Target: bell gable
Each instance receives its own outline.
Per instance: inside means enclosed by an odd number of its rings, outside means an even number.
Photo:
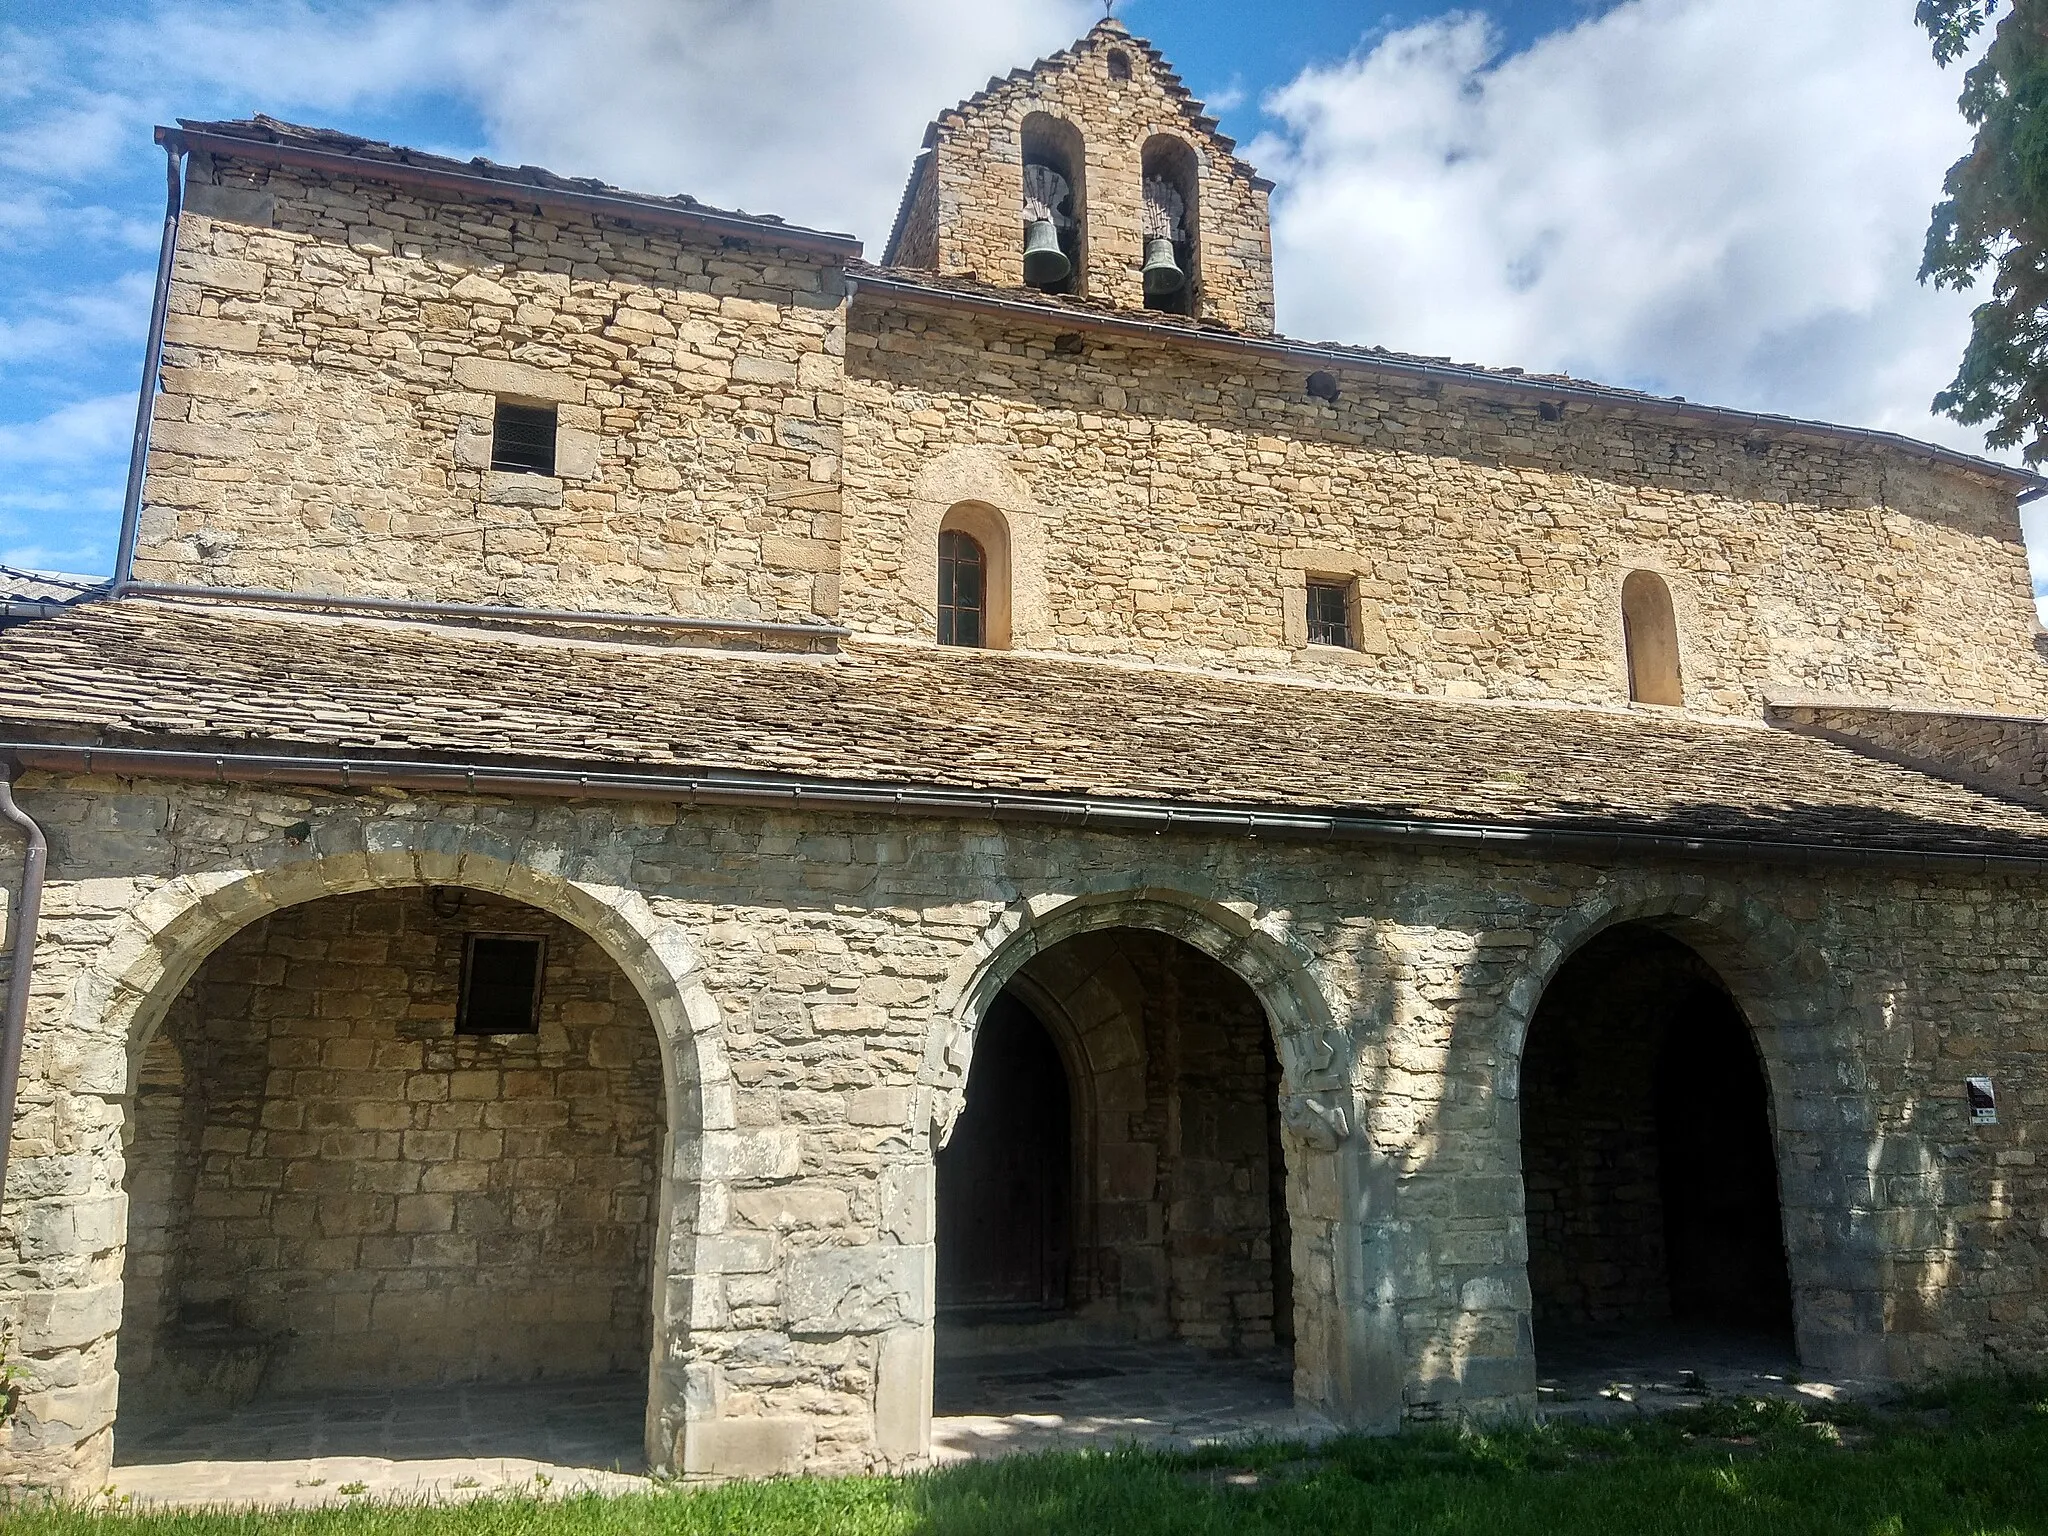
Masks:
[[[1164,311],[1265,335],[1274,327],[1267,181],[1257,175],[1152,46],[1107,19],[1066,50],[1003,78],[932,123],[885,254],[884,263],[1092,299],[1119,309]]]

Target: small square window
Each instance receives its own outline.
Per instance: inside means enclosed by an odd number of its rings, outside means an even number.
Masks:
[[[456,1025],[457,1034],[494,1035],[533,1033],[538,1032],[541,983],[545,965],[545,939],[537,936],[477,934],[465,935],[461,988]]]
[[[1353,647],[1350,593],[1349,584],[1311,580],[1307,585],[1307,626],[1309,643],[1349,648]]]
[[[551,476],[555,473],[557,410],[554,405],[533,406],[516,404],[500,400],[496,405],[492,449],[492,469],[502,471],[532,473]]]

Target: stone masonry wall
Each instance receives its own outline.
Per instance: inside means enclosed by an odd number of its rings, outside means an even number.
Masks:
[[[707,616],[797,619],[836,611],[843,279],[836,267],[761,242],[703,240],[509,202],[451,202],[417,189],[211,160],[195,155],[174,272],[136,573],[138,580]],[[556,476],[489,469],[496,397],[559,406]]]
[[[1132,933],[1125,940],[1146,997],[1146,1023],[1164,1115],[1161,1169],[1173,1336],[1214,1349],[1267,1348],[1274,1342],[1268,1154],[1268,1115],[1262,1041],[1269,1025],[1254,993],[1216,961],[1162,935]]]
[[[1039,112],[1068,123],[1081,134],[1085,166],[1085,267],[1077,287],[1083,295],[1129,310],[1143,310],[1143,150],[1156,135],[1176,139],[1193,151],[1198,165],[1197,316],[1261,335],[1273,331],[1273,281],[1266,191],[1254,172],[1190,115],[1121,26],[1109,22],[1021,78],[1013,77],[938,119],[930,179],[936,199],[915,201],[893,258],[951,275],[973,274],[990,283],[1023,286],[1022,137],[1025,118]],[[1130,62],[1129,79],[1114,79],[1108,67],[1111,53],[1120,51]]]
[[[1674,598],[1687,708],[1754,717],[1770,693],[1792,690],[2038,712],[2048,707],[2048,666],[2035,647],[2030,578],[2010,490],[1888,449],[1764,432],[1720,434],[1570,403],[1550,422],[1539,404],[1343,369],[1335,405],[1307,396],[1304,370],[1145,339],[1062,330],[1059,316],[1025,319],[857,299],[849,332],[844,619],[863,632],[934,636],[930,553],[944,504],[971,499],[996,508],[1011,524],[1014,646],[1296,674],[1426,694],[1622,704],[1628,699],[1619,589],[1633,568],[1661,573]],[[1304,583],[1310,574],[1357,584],[1357,650],[1307,645]]]
[[[1034,957],[1024,971],[1023,1006],[1051,1014],[1068,1041],[1077,1112],[1092,1106],[1095,1123],[1080,1140],[1075,1174],[1077,1247],[1069,1304],[1091,1331],[1119,1337],[1179,1338],[1223,1350],[1266,1348],[1274,1342],[1274,1274],[1270,1159],[1275,1099],[1268,1099],[1265,1066],[1269,1024],[1258,998],[1235,975],[1198,949],[1159,933],[1123,930],[1080,934]]]
[[[618,968],[585,935],[533,908],[475,893],[413,890],[328,898],[291,908],[241,931],[207,961],[152,1044],[129,1151],[130,1245],[123,1350],[124,1393],[169,1399],[146,1378],[161,1343],[186,1356],[207,1352],[207,1335],[179,1325],[196,1317],[274,1340],[264,1385],[275,1390],[590,1375],[643,1369],[649,1345],[649,1263],[663,1118],[659,1046],[643,1006]],[[548,944],[539,1031],[532,1035],[456,1035],[463,938],[469,932],[542,934]]]
[[[1801,1354],[1808,1371],[1906,1375],[2048,1360],[2048,1179],[2040,1159],[2048,1080],[2042,1021],[2048,892],[2037,878],[1966,871],[1642,863],[1603,866],[1477,851],[1150,836],[961,821],[323,792],[27,775],[19,793],[53,839],[52,869],[0,1241],[0,1314],[19,1323],[29,1375],[22,1419],[0,1441],[7,1477],[94,1486],[110,1445],[123,1243],[121,1134],[132,1069],[130,1027],[194,946],[326,890],[461,882],[513,893],[594,931],[645,997],[675,1062],[678,1156],[668,1173],[675,1223],[657,1246],[654,1460],[690,1475],[915,1465],[929,1389],[931,1125],[972,1051],[955,1012],[974,978],[1028,941],[1124,923],[1169,931],[1229,961],[1277,1017],[1291,1084],[1340,1081],[1344,1122],[1291,1105],[1286,1115],[1299,1391],[1358,1423],[1530,1407],[1534,1397],[1517,1077],[1524,1029],[1556,964],[1608,923],[1654,920],[1710,962],[1750,1019],[1771,1080]],[[1962,1094],[1969,1073],[1997,1080],[2000,1123],[1971,1126]]]
[[[179,1311],[178,1274],[185,1246],[200,1158],[198,1127],[189,1122],[205,1101],[188,1093],[184,1066],[173,1037],[189,1034],[192,999],[188,989],[173,1006],[173,1017],[146,1048],[139,1068],[127,1142],[128,1237],[123,1280],[123,1313],[119,1344],[122,1373],[132,1402],[138,1385],[159,1374],[163,1341],[172,1335]]]
[[[1671,1317],[1654,1086],[1664,1020],[1654,1009],[1657,973],[1643,976],[1628,954],[1594,941],[1552,984],[1530,1027],[1522,1074],[1522,1165],[1527,1204],[1532,1318],[1541,1348],[1547,1324],[1636,1323]]]
[[[2048,723],[2037,717],[1980,715],[1921,708],[1820,703],[1786,702],[1769,707],[1769,720],[1789,729],[1815,735],[1991,793],[2038,806],[2048,806]]]

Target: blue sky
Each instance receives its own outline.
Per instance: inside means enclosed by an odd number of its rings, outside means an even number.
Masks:
[[[1912,279],[1928,202],[1967,138],[1952,105],[1960,81],[1933,68],[1903,0],[1513,0],[1488,6],[1330,1],[1122,0],[1118,15],[1159,47],[1274,179],[1280,322],[1286,332],[1578,374],[1733,405],[1875,425],[1976,450],[1975,435],[1926,414],[1962,347],[1969,300],[1922,290]],[[1097,0],[349,0],[9,0],[0,7],[0,561],[96,572],[110,565],[162,204],[162,162],[148,135],[153,121],[272,113],[463,155],[479,153],[856,231],[878,252],[924,121],[995,74],[1060,46],[1101,14]]]

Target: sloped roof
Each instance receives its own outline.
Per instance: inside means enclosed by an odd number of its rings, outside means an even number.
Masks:
[[[857,237],[794,225],[777,215],[720,209],[686,194],[658,195],[625,191],[595,178],[563,176],[534,165],[507,166],[479,157],[463,161],[331,129],[295,124],[259,114],[247,119],[219,121],[180,120],[178,129],[158,128],[159,140],[185,143],[192,148],[331,169],[353,169],[370,178],[438,184],[475,193],[523,196],[537,202],[556,202],[621,215],[660,215],[798,245],[817,245],[842,255],[858,255],[861,247]]]
[[[36,570],[0,564],[0,601],[16,601],[34,603],[70,603],[99,592],[110,585],[112,578]]]
[[[794,776],[822,782],[1406,818],[1423,824],[1615,829],[1693,838],[2048,858],[2048,815],[1823,741],[1758,726],[1659,714],[1450,701],[1112,663],[918,645],[854,643],[837,656],[764,655],[573,640],[382,620],[128,600],[87,605],[0,634],[0,740],[428,759]]]

